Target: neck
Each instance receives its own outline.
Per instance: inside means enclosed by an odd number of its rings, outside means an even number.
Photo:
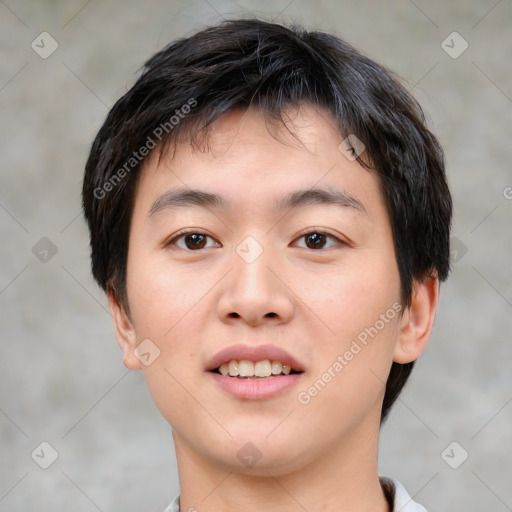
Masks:
[[[239,468],[220,465],[194,450],[178,432],[173,431],[180,482],[180,511],[184,512],[189,510],[227,512],[272,510],[278,512],[295,512],[302,509],[311,512],[346,512],[355,510],[373,512],[390,512],[389,506],[379,480],[377,465],[378,443],[378,429],[369,435],[363,428],[354,433],[335,446],[327,446],[324,453],[319,453],[305,463],[290,462],[290,470],[281,469],[278,473],[272,468],[264,469],[260,466],[258,475],[238,472]]]

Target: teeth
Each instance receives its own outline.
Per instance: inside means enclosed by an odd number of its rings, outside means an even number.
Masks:
[[[244,377],[249,377],[254,376],[254,364],[252,361],[242,360],[239,363],[239,376]]]
[[[224,363],[219,367],[219,371],[223,376],[240,377],[258,377],[262,378],[274,375],[284,374],[287,375],[291,373],[291,367],[278,361],[271,361],[267,359],[254,363],[248,360],[232,360],[228,363]]]
[[[279,374],[282,372],[283,366],[280,362],[276,361],[273,361],[271,365],[271,370],[273,375]]]
[[[239,374],[239,366],[237,361],[233,360],[229,362],[228,368],[228,372],[230,376],[238,376]]]
[[[267,377],[271,375],[272,374],[271,369],[271,364],[269,360],[264,360],[262,361],[256,362],[254,366],[254,375],[258,377]]]

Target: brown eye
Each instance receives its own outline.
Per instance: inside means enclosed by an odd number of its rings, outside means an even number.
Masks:
[[[305,236],[306,244],[308,248],[316,249],[321,248],[325,245],[326,237],[326,235],[318,233],[314,233],[306,235]]]
[[[201,234],[187,234],[184,238],[185,245],[190,249],[194,250],[195,249],[203,249],[206,244],[206,236]]]
[[[205,233],[195,232],[187,232],[177,236],[171,240],[166,244],[170,246],[173,245],[185,250],[193,251],[221,245],[216,242],[212,245],[207,246],[208,239],[213,240],[213,238]]]
[[[319,231],[312,231],[314,232],[307,233],[301,236],[298,240],[305,239],[305,248],[312,249],[320,250],[325,249],[332,247],[336,245],[345,245],[342,241],[330,234]],[[328,239],[334,240],[336,242],[326,247],[326,246]]]

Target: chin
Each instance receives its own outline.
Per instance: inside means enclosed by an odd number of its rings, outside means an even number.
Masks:
[[[273,475],[287,474],[301,466],[301,462],[305,466],[310,458],[304,451],[307,447],[288,433],[284,432],[280,436],[272,434],[268,435],[271,430],[253,429],[248,429],[242,434],[229,439],[229,443],[221,453],[211,454],[229,470],[243,474],[266,477]],[[316,451],[308,449],[309,453]]]

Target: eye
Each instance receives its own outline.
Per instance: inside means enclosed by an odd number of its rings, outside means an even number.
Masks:
[[[182,249],[192,251],[213,247],[220,247],[221,244],[205,233],[194,231],[182,231],[165,243],[165,246],[176,246]],[[324,250],[337,245],[346,245],[345,242],[321,229],[316,229],[300,236],[297,240],[305,239],[305,243],[302,247],[310,249],[320,250]],[[329,239],[335,241],[326,247],[326,243]],[[208,245],[208,239],[212,240],[213,244]]]
[[[346,245],[343,241],[321,229],[316,229],[304,234],[299,237],[298,240],[305,239],[306,248],[320,250],[324,249],[329,248],[336,245]],[[327,247],[325,245],[327,239],[335,240],[335,243]]]
[[[220,246],[220,244],[215,241],[213,245],[207,245],[207,239],[214,240],[213,238],[205,233],[193,231],[189,231],[185,232],[181,231],[177,236],[175,236],[164,245],[169,246],[174,245],[182,249],[188,250],[192,250],[192,251],[211,247]],[[183,244],[177,243],[183,241]]]

